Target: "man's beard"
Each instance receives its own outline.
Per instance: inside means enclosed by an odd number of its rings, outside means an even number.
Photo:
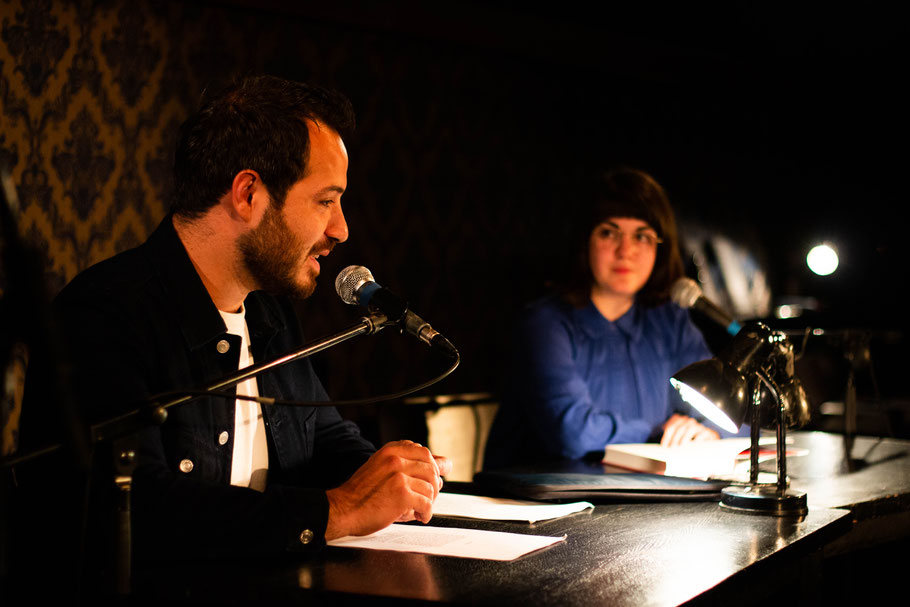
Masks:
[[[313,294],[316,286],[316,273],[307,267],[307,280],[302,284],[297,277],[298,267],[305,263],[309,252],[304,253],[304,246],[297,235],[291,231],[280,211],[275,208],[274,204],[270,203],[257,227],[239,239],[238,245],[243,265],[255,282],[259,289],[273,294],[286,295],[303,300]]]

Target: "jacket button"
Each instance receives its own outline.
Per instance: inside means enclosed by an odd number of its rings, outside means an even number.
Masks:
[[[221,339],[223,340],[218,341],[216,345],[216,349],[219,353],[223,354],[227,352],[230,348],[230,343],[225,339]]]
[[[306,545],[312,542],[314,538],[314,535],[312,531],[308,529],[304,529],[306,530],[302,531],[299,537],[301,543]]]
[[[193,470],[194,466],[193,462],[189,459],[183,459],[179,464],[179,468],[182,472],[187,473],[191,472]]]
[[[228,442],[229,438],[229,433],[226,431],[224,431],[219,434],[218,438],[218,442],[220,445],[224,445]]]

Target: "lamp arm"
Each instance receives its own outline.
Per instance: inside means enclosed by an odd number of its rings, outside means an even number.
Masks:
[[[770,390],[777,401],[777,405],[775,409],[777,418],[776,431],[777,473],[777,483],[779,490],[785,491],[788,485],[786,458],[786,425],[785,412],[787,404],[783,397],[783,393],[778,383],[762,368],[757,373],[758,379]],[[753,435],[753,463],[757,460],[758,443],[754,427],[752,431]],[[757,410],[760,406],[760,390],[756,389],[754,406]],[[757,481],[757,472],[752,477],[752,482]]]
[[[804,390],[796,374],[795,363],[796,358],[792,344],[782,333],[776,333],[775,349],[769,356],[770,377],[774,380],[783,408],[783,418],[786,424],[795,427],[801,427],[810,421],[810,407]]]

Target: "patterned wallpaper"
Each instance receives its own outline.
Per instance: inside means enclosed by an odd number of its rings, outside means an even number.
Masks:
[[[187,110],[164,77],[169,60],[165,20],[140,4],[98,5],[37,0],[3,2],[0,35],[0,108],[0,152],[11,167],[22,206],[21,228],[31,241],[39,243],[46,256],[53,290],[58,289],[81,269],[140,241],[164,214],[169,170],[167,151],[173,143],[173,130]]]
[[[52,295],[83,268],[141,242],[165,215],[171,186],[171,157],[177,129],[206,85],[239,72],[264,71],[335,86],[351,97],[358,115],[358,133],[349,144],[351,163],[345,208],[353,237],[323,264],[323,284],[300,311],[310,337],[326,336],[356,321],[360,311],[341,304],[331,288],[334,275],[349,263],[369,266],[379,282],[408,297],[414,309],[457,344],[464,358],[460,370],[435,388],[444,392],[495,391],[508,332],[507,313],[539,285],[541,264],[526,264],[526,257],[552,257],[533,226],[542,225],[566,203],[550,204],[556,181],[571,180],[575,164],[565,156],[548,157],[541,151],[565,135],[565,128],[545,115],[556,107],[561,87],[539,87],[540,66],[482,48],[301,16],[206,3],[153,1],[0,0],[0,157],[10,166],[21,204],[20,230],[46,257],[47,280]],[[422,345],[388,331],[313,358],[331,393],[338,397],[356,397],[399,390],[432,377],[447,366],[427,356]]]

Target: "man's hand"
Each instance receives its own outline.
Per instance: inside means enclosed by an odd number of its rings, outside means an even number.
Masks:
[[[329,516],[325,539],[329,540],[350,535],[365,535],[382,529],[394,522],[417,520],[426,523],[432,518],[432,506],[442,486],[442,477],[451,472],[451,462],[443,456],[435,456],[425,447],[410,441],[400,441],[387,444],[380,449],[341,486],[327,491],[329,503]]]
[[[690,417],[678,414],[674,414],[665,423],[663,427],[663,433],[660,442],[661,446],[677,446],[692,441],[711,440],[715,440],[720,438],[719,434],[714,430],[707,427]]]

